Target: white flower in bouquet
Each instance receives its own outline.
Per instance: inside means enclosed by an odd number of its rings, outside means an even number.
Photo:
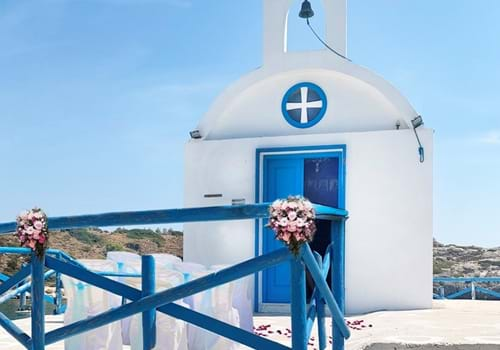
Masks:
[[[273,202],[269,209],[270,217],[268,226],[275,232],[276,239],[283,241],[289,248],[293,254],[298,255],[301,245],[312,241],[316,230],[315,221],[315,212],[311,202],[304,198],[296,196],[294,197],[291,196],[285,200],[280,199]]]

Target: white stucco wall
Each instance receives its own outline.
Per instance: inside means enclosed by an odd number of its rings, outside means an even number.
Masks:
[[[346,307],[348,313],[354,313],[385,309],[401,309],[430,308],[432,300],[432,145],[433,130],[420,128],[419,132],[426,150],[426,163],[419,163],[415,138],[411,129],[345,133],[249,138],[209,141],[205,140],[191,141],[186,145],[185,182],[185,207],[231,204],[231,199],[244,198],[247,203],[255,203],[255,152],[256,148],[343,144],[347,146],[346,179],[346,209],[351,213],[346,228]],[[231,264],[254,256],[254,220],[227,223],[185,224],[184,255],[186,261],[193,261],[205,264]],[[209,199],[202,195],[220,193],[224,197]]]
[[[204,139],[209,140],[248,137],[276,136],[365,131],[384,130],[393,130],[398,121],[403,129],[411,126],[411,120],[418,115],[404,97],[386,81],[366,69],[347,61],[333,57],[331,53],[319,51],[305,56],[304,52],[287,54],[287,59],[278,66],[265,66],[244,77],[226,89],[217,99],[197,127]],[[302,129],[295,128],[286,122],[281,111],[281,103],[284,95],[289,88],[300,82],[309,82],[319,85],[324,91],[328,100],[328,107],[322,120],[306,132]]]

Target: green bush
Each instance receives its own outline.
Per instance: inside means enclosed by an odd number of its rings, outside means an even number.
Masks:
[[[130,243],[126,243],[125,246],[130,249],[135,251],[139,251],[140,249],[140,244],[136,243],[134,243],[128,242]]]
[[[161,234],[155,232],[155,231],[148,229],[129,229],[131,230],[123,229],[117,229],[116,232],[118,233],[125,234],[127,238],[141,240],[143,239],[151,241],[155,243],[159,246],[165,243],[165,239],[161,236]]]
[[[167,234],[175,236],[183,236],[183,231],[174,230],[172,229],[168,229]]]
[[[68,232],[71,236],[85,244],[92,244],[101,243],[103,239],[98,235],[90,231],[90,229],[84,228],[82,229],[72,229],[68,230]]]
[[[123,250],[123,246],[119,244],[115,243],[107,243],[105,247],[106,253],[110,251],[121,251]]]

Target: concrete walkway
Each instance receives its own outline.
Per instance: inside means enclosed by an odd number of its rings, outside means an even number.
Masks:
[[[346,318],[351,324],[351,337],[346,343],[346,350],[389,350],[410,349],[433,350],[448,349],[465,350],[469,349],[486,350],[500,350],[500,301],[446,300],[448,301],[434,301],[434,307],[430,310],[404,311],[382,311]],[[290,327],[290,319],[283,317],[255,317],[256,327],[272,325],[259,333],[265,333],[269,330],[268,336],[277,340],[284,344],[291,344],[285,329]],[[318,349],[316,327],[312,334],[315,338],[310,340],[310,349]],[[327,327],[330,328],[331,320],[327,320]],[[331,330],[327,331],[331,336]]]
[[[390,350],[409,349],[430,350],[449,349],[464,350],[468,349],[487,350],[500,350],[500,301],[446,300],[448,301],[435,301],[432,310],[388,312],[376,312],[360,317],[374,326],[366,330],[352,332],[352,338],[349,342],[349,349]]]
[[[460,350],[500,350],[500,301],[465,301],[435,301],[433,310],[405,311],[384,311],[346,318],[350,322],[352,335],[346,344],[346,350],[398,350],[402,349],[435,350],[447,349]],[[256,316],[255,324],[258,333],[284,344],[290,345],[289,331],[290,321],[288,317],[278,316]],[[22,346],[18,345],[3,329],[0,333],[0,350],[22,350]],[[46,329],[51,330],[62,326],[62,316],[46,316]],[[15,321],[22,329],[29,333],[30,325],[29,319]],[[318,349],[316,326],[312,334],[314,338],[310,340],[309,349]],[[63,342],[46,347],[50,350],[64,350]],[[331,329],[331,320],[327,319],[327,327]]]

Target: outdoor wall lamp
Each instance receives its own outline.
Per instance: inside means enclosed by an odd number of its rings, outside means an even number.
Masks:
[[[189,132],[191,138],[194,139],[200,139],[202,138],[201,134],[199,130],[194,130]]]
[[[421,126],[424,125],[423,119],[421,116],[417,116],[417,117],[411,120],[412,126],[419,146],[418,150],[420,158],[420,162],[422,163],[426,160],[425,159],[424,149],[422,145],[416,129]]]

